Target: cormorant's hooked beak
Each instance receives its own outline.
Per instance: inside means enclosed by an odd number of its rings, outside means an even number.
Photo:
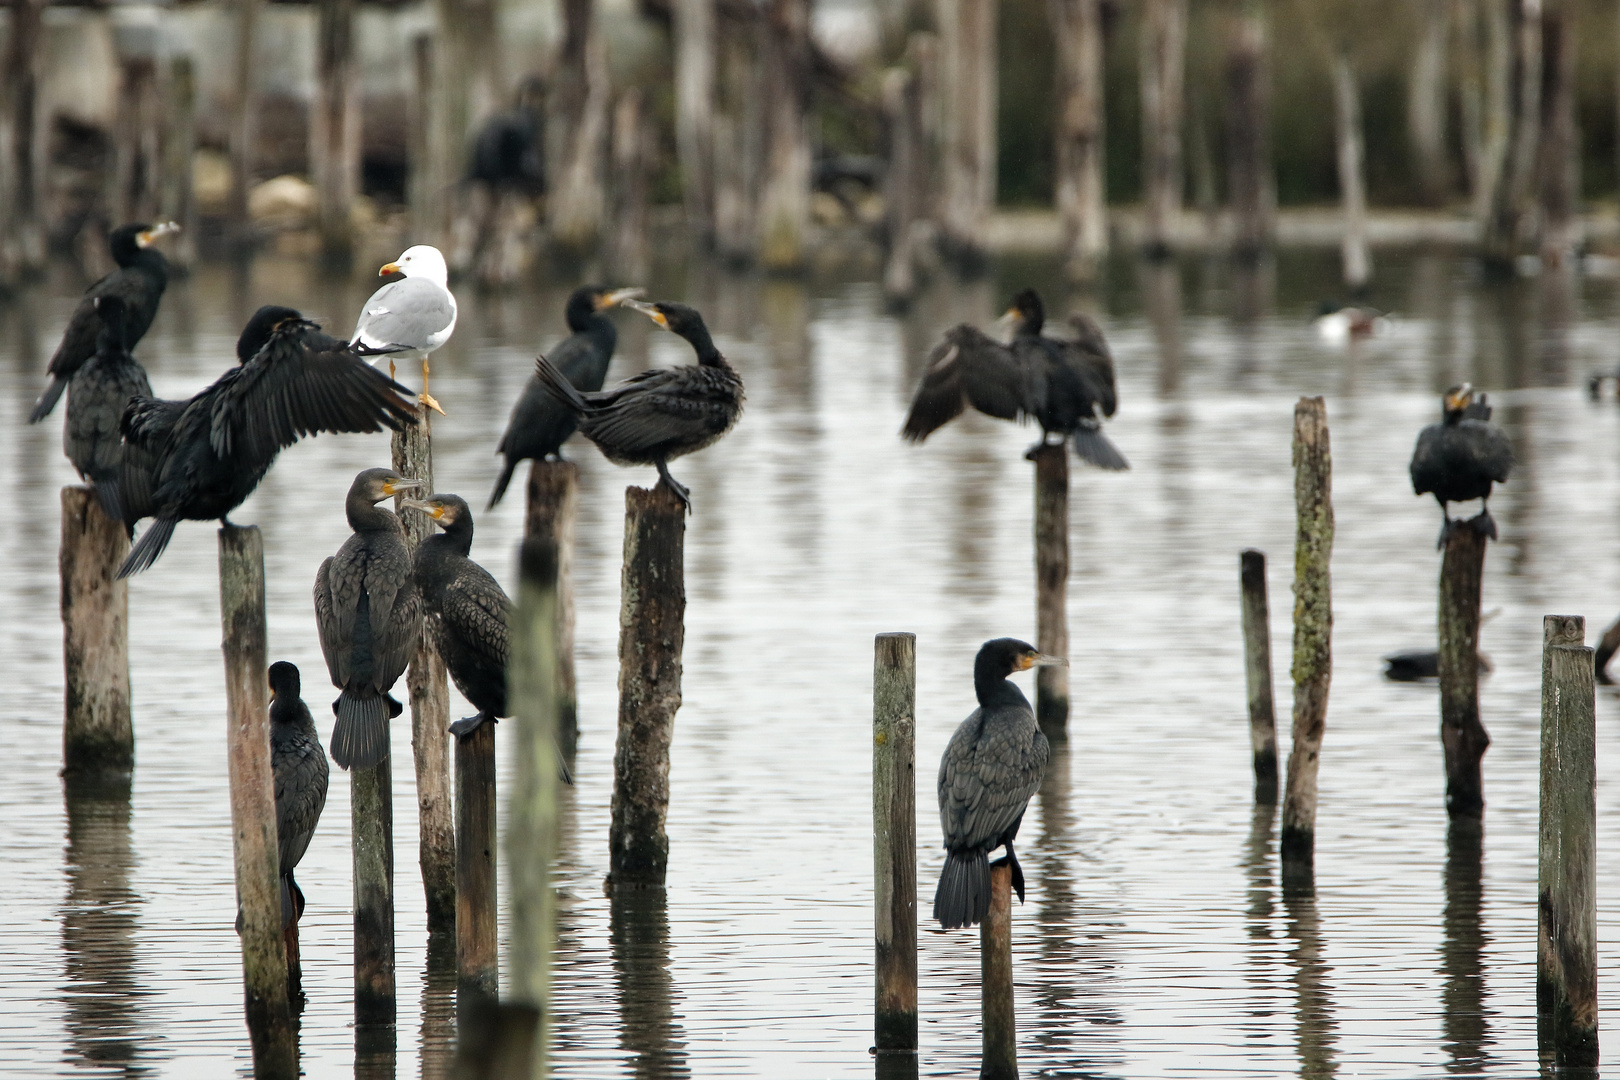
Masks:
[[[164,235],[181,231],[181,226],[173,221],[159,223],[138,234],[136,238],[138,246],[144,248],[149,246]]]
[[[393,496],[404,490],[420,490],[424,485],[422,480],[403,478],[396,478],[384,482],[382,488],[385,496]]]
[[[599,294],[594,303],[595,309],[599,311],[614,307],[645,295],[646,291],[643,287],[630,287]]]
[[[1465,410],[1471,402],[1474,395],[1474,390],[1471,384],[1465,382],[1453,392],[1446,395],[1445,404],[1447,410],[1453,412]]]
[[[401,508],[414,509],[426,513],[436,521],[442,520],[444,516],[444,506],[413,499],[404,499],[401,504]]]
[[[402,273],[400,266],[393,261],[382,266],[377,274],[380,277],[388,276],[394,274]]]
[[[1022,311],[1017,306],[1013,306],[997,319],[994,325],[998,328],[1009,328],[1023,319],[1023,315]]]
[[[1065,667],[1069,666],[1069,662],[1066,658],[1038,652],[1026,653],[1018,659],[1020,664],[1018,670],[1023,671],[1036,667],[1053,666],[1060,666]]]
[[[658,308],[655,304],[633,299],[625,301],[625,306],[641,312],[646,315],[655,323],[662,328],[669,329],[667,317]]]

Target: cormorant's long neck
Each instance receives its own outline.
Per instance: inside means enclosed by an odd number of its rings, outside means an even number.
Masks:
[[[694,348],[699,364],[714,366],[727,366],[725,359],[716,347],[707,329],[700,326],[688,330],[682,334]]]
[[[999,705],[1010,704],[1027,704],[1027,700],[1020,689],[1008,680],[1006,676],[992,671],[981,670],[976,665],[975,676],[975,685],[976,697],[982,707],[989,708]]]
[[[434,549],[450,552],[464,557],[470,557],[470,553],[473,536],[473,528],[471,523],[465,520],[453,522],[440,533],[424,541],[424,545],[433,545]]]
[[[1443,421],[1446,426],[1456,426],[1466,415],[1466,410],[1461,409],[1457,410],[1447,409],[1444,413]]]
[[[126,265],[131,268],[136,268],[153,277],[162,284],[167,284],[167,261],[160,251],[149,248],[137,248],[135,254]]]
[[[1021,337],[1041,337],[1044,323],[1044,314],[1024,314],[1015,326],[1015,335]]]
[[[372,504],[362,493],[350,495],[346,502],[346,515],[351,528],[357,532],[362,532],[392,530],[400,527],[396,516],[390,511],[377,504]]]
[[[600,313],[593,313],[584,327],[577,330],[588,335],[600,353],[611,356],[616,347],[617,329],[613,322]]]

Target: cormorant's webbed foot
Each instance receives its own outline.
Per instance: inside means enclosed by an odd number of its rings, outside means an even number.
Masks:
[[[468,737],[487,721],[492,724],[497,722],[497,718],[481,711],[473,716],[460,719],[452,723],[448,728],[449,732],[459,739]]]
[[[1437,544],[1437,549],[1444,549],[1452,529],[1455,523],[1443,509],[1443,524],[1438,537]]]
[[[1041,439],[1027,450],[1024,456],[1025,460],[1034,461],[1040,452],[1053,444],[1050,440],[1050,433],[1043,430]],[[1058,445],[1062,445],[1063,441],[1065,437],[1061,436]]]
[[[1481,535],[1491,540],[1498,540],[1498,531],[1493,518],[1490,514],[1487,507],[1482,507],[1482,512],[1468,523]]]
[[[1017,859],[1012,842],[1008,841],[1003,845],[1005,852],[1005,858],[996,862],[1006,861],[1010,868],[1012,888],[1021,903],[1025,901],[1025,880],[1021,865]]]
[[[673,478],[664,461],[659,461],[656,466],[661,480],[681,502],[687,514],[692,513],[692,505],[688,489]]]

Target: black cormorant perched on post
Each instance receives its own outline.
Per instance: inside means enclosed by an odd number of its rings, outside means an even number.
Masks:
[[[643,292],[638,288],[610,291],[598,286],[585,286],[573,291],[565,307],[565,319],[572,334],[554,347],[546,358],[576,389],[585,392],[600,391],[616,346],[617,327],[601,313]],[[497,450],[506,460],[487,506],[492,509],[501,500],[517,465],[524,459],[541,460],[560,453],[561,446],[579,425],[577,415],[548,391],[538,374],[531,378],[514,409]]]
[[[151,246],[159,238],[180,228],[170,221],[156,225],[130,224],[116,228],[109,236],[109,250],[118,267],[90,286],[70,317],[62,339],[47,368],[51,381],[32,409],[28,422],[35,423],[47,416],[82,365],[96,353],[102,321],[96,302],[100,297],[116,296],[124,303],[124,346],[131,351],[151,326],[168,281],[168,265],[162,254]]]
[[[1043,654],[1022,640],[1004,638],[987,641],[977,654],[973,670],[978,707],[955,731],[940,762],[938,793],[944,845],[948,853],[936,892],[933,915],[947,930],[981,923],[989,909],[991,888],[988,853],[1003,845],[1011,868],[1013,886],[1022,902],[1025,879],[1012,847],[1029,798],[1038,788],[1048,759],[1049,745],[1024,694],[1007,676],[1037,666],[1068,663],[1065,659]]]
[[[579,417],[579,430],[617,464],[653,464],[658,470],[660,479],[691,512],[690,492],[669,474],[667,461],[711,445],[729,431],[740,415],[744,400],[743,381],[716,348],[699,312],[687,305],[671,302],[646,303],[632,300],[625,304],[648,315],[656,324],[686,339],[694,347],[699,363],[667,369],[652,369],[628,379],[609,390],[586,394],[577,390],[543,356],[537,359],[537,372],[555,397]]]
[[[132,399],[121,424],[126,446],[119,491],[128,524],[148,516],[155,519],[134,545],[117,576],[124,577],[149,567],[164,551],[179,520],[227,520],[226,516],[250,495],[282,449],[308,434],[323,432],[373,432],[415,423],[414,394],[368,364],[364,352],[320,332],[320,327],[290,308],[267,306],[258,310],[240,335],[237,348],[239,364],[187,402],[139,397]]]
[[[1449,388],[1442,397],[1443,421],[1424,427],[1418,438],[1409,467],[1416,495],[1432,493],[1442,507],[1443,525],[1438,545],[1443,546],[1453,525],[1446,504],[1480,498],[1483,508],[1474,525],[1494,540],[1498,534],[1486,504],[1494,483],[1506,482],[1515,462],[1509,436],[1489,420],[1492,413],[1485,394],[1476,395],[1470,384],[1465,383]]]
[[[270,665],[268,676],[273,697],[269,708],[272,770],[274,775],[283,923],[298,920],[306,904],[295,880],[293,872],[307,850],[327,797],[329,770],[311,714],[301,698],[300,673],[297,667],[285,661]]]
[[[1118,403],[1111,354],[1098,324],[1081,313],[1070,318],[1078,337],[1067,339],[1044,336],[1044,307],[1033,289],[1018,293],[1005,317],[1015,325],[1012,345],[1004,346],[968,323],[951,328],[932,352],[915,395],[901,434],[909,441],[920,442],[971,405],[987,415],[1016,421],[1032,416],[1042,425],[1044,446],[1051,435],[1072,439],[1079,458],[1109,471],[1128,469],[1128,463],[1101,431],[1101,418],[1112,416]]]
[[[122,298],[114,294],[93,298],[101,323],[95,355],[83,364],[70,384],[63,436],[64,452],[82,477],[92,483],[106,515],[120,521],[124,516],[118,495],[123,451],[120,423],[128,403],[135,396],[151,397],[152,390],[145,370],[130,353],[125,336],[126,306]]]
[[[400,522],[393,512],[376,504],[402,491],[421,488],[421,481],[406,479],[387,467],[359,472],[347,495],[344,510],[354,533],[318,570],[314,588],[314,604],[320,641],[332,681],[342,692],[332,706],[336,719],[331,742],[332,759],[344,768],[369,768],[387,756],[389,719],[400,714],[403,706],[388,693],[409,664],[421,632],[421,603],[413,577],[413,559]]]

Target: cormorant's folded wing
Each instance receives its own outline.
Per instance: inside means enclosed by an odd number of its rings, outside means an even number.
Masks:
[[[496,668],[505,668],[510,660],[509,627],[511,615],[511,603],[494,578],[475,564],[469,564],[444,589],[440,599],[440,617],[458,639],[476,652],[487,663]]]

